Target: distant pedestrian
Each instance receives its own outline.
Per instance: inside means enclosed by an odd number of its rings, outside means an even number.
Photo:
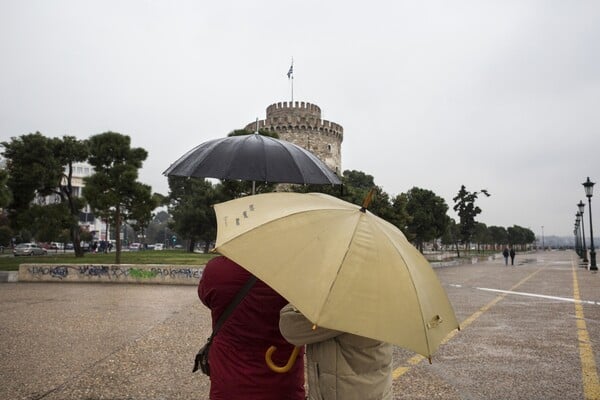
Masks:
[[[509,251],[507,247],[505,247],[502,254],[503,254],[505,261],[505,265],[509,265],[508,264]]]
[[[510,251],[511,265],[514,265],[514,261],[515,255],[516,254],[514,249],[511,247]]]

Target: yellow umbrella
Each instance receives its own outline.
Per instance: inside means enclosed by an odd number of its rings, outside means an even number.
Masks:
[[[394,344],[428,357],[436,351],[443,338],[458,326],[454,312],[446,294],[429,263],[396,227],[366,210],[366,206],[361,207],[324,194],[268,193],[233,200],[215,205],[218,226],[215,250],[238,263],[277,291],[317,326],[338,330]]]

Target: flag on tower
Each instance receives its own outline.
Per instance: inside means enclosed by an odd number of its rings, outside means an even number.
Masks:
[[[288,78],[292,78],[293,74],[293,63],[292,63],[288,71],[287,76]]]

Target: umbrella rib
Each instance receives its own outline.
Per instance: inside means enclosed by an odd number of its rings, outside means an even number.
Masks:
[[[202,148],[208,148],[215,147],[216,143],[217,143],[218,139],[200,144],[196,146],[187,152],[170,165],[163,173],[163,175],[168,176],[175,170],[181,167],[182,162],[197,151]],[[205,157],[200,160],[195,162],[197,163],[201,162]]]
[[[318,321],[322,311],[329,299],[331,292],[336,281],[344,264],[349,252],[350,248],[350,244],[357,230],[359,225],[360,219],[363,215],[361,211],[357,209],[358,217],[357,222],[354,227],[354,231],[353,231],[352,235],[349,235],[349,241],[346,246],[346,250],[337,270],[334,279],[332,279],[328,292],[328,294],[324,301],[322,302],[321,306],[317,315],[317,319],[316,323],[318,326]]]
[[[422,307],[420,302],[417,303],[422,321],[422,325],[424,336],[427,346],[428,352],[431,357],[431,348],[429,338],[427,334],[426,326],[427,324],[425,320]],[[396,246],[395,242],[386,231],[379,226],[379,223],[372,225],[378,228],[388,240],[397,250],[400,257],[405,263],[407,266],[408,264],[400,248]],[[412,286],[415,293],[418,293],[415,283],[411,274],[408,274],[410,282]],[[382,220],[386,223],[390,223],[384,220]]]
[[[300,176],[301,176],[303,181],[305,181],[305,177],[303,173],[303,172],[295,161],[296,161],[295,157],[289,149],[289,148],[284,145],[279,141],[273,141],[276,145],[283,149],[286,153],[290,155],[290,158],[294,161],[293,163],[293,167],[298,171]]]
[[[251,135],[247,135],[238,141],[232,141],[233,145],[232,151],[231,151],[233,155],[232,157],[228,158],[228,163],[223,167],[223,171],[227,171],[228,172],[224,173],[225,177],[225,179],[235,179],[228,176],[227,176],[230,172],[232,167],[233,162],[237,156],[237,155],[241,150],[243,146],[243,141],[248,140],[247,138]],[[220,142],[225,144],[225,141]]]

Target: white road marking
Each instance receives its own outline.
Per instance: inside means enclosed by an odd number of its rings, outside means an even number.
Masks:
[[[490,288],[472,287],[474,289],[498,293],[502,293],[516,295],[541,298],[562,301],[575,303],[596,305],[600,305],[600,302],[592,301],[581,300],[577,300],[572,298],[568,298],[553,296],[544,295],[532,293],[521,292],[505,290],[494,289]],[[449,286],[462,288],[466,286],[455,284],[450,284]]]

